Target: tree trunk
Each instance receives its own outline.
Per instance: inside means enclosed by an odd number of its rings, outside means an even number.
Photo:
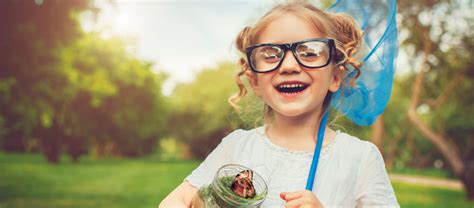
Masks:
[[[432,166],[434,161],[435,157],[438,153],[436,149],[433,148],[428,151],[430,152],[424,153],[420,153],[422,152],[418,151],[419,153],[416,160],[415,164],[416,168],[422,169],[420,168],[426,168]]]
[[[466,170],[465,166],[461,157],[460,152],[456,145],[452,142],[452,139],[444,135],[443,132],[437,132],[432,129],[426,124],[422,120],[416,111],[420,99],[424,75],[428,69],[428,56],[431,51],[431,42],[425,38],[424,45],[425,43],[424,49],[423,60],[421,68],[416,76],[411,99],[407,114],[409,121],[419,130],[422,135],[437,147],[440,152],[450,165],[454,174],[462,180],[465,188],[468,193],[467,194],[468,199],[474,200],[473,191],[474,187],[472,173],[468,172],[473,170]]]
[[[467,196],[467,200],[469,200],[473,201],[474,199],[474,165],[472,164],[465,166],[465,170],[462,176],[460,177],[463,184],[467,193],[466,198]]]
[[[57,134],[57,128],[56,121],[53,121],[53,125],[51,127],[47,128],[42,126],[38,126],[35,130],[35,134],[38,138],[40,142],[42,151],[43,154],[49,163],[57,164],[60,161],[61,139],[59,134]]]
[[[399,133],[392,138],[386,141],[390,142],[388,143],[388,147],[386,151],[385,162],[387,170],[388,169],[392,169],[394,165],[394,161],[396,156],[398,153],[398,145],[401,138],[401,133]]]
[[[383,115],[380,115],[376,120],[373,126],[372,127],[372,141],[379,149],[383,156],[384,154],[385,156],[383,149],[384,123],[383,119]]]
[[[49,163],[56,164],[60,163],[59,162],[59,148],[53,147],[46,149],[43,150],[43,153]]]
[[[447,160],[451,166],[455,174],[459,177],[463,175],[464,165],[459,152],[458,148],[452,143],[448,142],[449,138],[445,137],[442,133],[433,131],[428,125],[423,122],[417,113],[416,109],[418,105],[418,101],[421,94],[421,89],[425,71],[425,69],[421,69],[416,78],[410,106],[407,113],[409,121],[418,129],[423,136],[431,142],[439,149],[441,153]]]
[[[99,142],[99,144],[98,142],[95,146],[96,159],[100,159],[103,158],[104,154],[105,156],[105,146],[104,144]]]

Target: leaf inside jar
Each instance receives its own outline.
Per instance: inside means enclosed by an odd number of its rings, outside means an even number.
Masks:
[[[206,201],[207,200],[209,204],[214,204],[220,207],[233,207],[226,203],[223,198],[228,199],[238,204],[237,206],[244,205],[253,205],[257,201],[259,201],[265,198],[265,193],[257,194],[252,198],[244,198],[234,193],[231,187],[234,180],[234,176],[225,176],[218,179],[224,186],[224,191],[218,194],[215,191],[211,186],[211,185],[201,188],[198,193],[201,198]]]

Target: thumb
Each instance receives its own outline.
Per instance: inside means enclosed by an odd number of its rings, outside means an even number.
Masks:
[[[282,192],[280,194],[280,198],[283,200],[287,200],[285,198],[287,193],[286,192]]]

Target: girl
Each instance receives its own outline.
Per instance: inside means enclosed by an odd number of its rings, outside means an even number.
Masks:
[[[190,207],[192,199],[200,187],[211,182],[218,168],[226,164],[239,164],[250,168],[267,180],[268,194],[261,207],[358,207],[362,206],[391,207],[399,207],[386,172],[382,157],[376,146],[371,143],[325,126],[323,120],[324,115],[334,94],[347,83],[352,83],[363,71],[358,70],[361,64],[354,56],[361,44],[362,32],[355,24],[354,20],[347,16],[322,11],[307,3],[296,2],[279,5],[270,10],[255,26],[243,28],[236,40],[238,50],[247,55],[240,61],[242,68],[236,78],[241,93],[229,100],[234,105],[247,92],[239,77],[245,74],[254,92],[265,104],[265,125],[251,130],[237,130],[226,136],[201,165],[197,168],[172,192],[161,202],[160,207]],[[305,188],[317,141],[314,135],[323,135],[317,175],[309,190]],[[357,70],[351,81],[344,80],[349,69]]]

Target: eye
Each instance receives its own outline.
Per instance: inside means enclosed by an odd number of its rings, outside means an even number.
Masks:
[[[316,58],[320,56],[320,50],[315,50],[315,48],[312,48],[305,45],[300,45],[297,49],[296,51],[298,56],[300,57],[307,58]]]
[[[320,59],[321,59],[321,54],[317,52],[313,51],[300,51],[302,52],[297,52],[297,54],[300,60],[306,61],[310,62],[317,61]]]
[[[300,45],[296,48],[296,53],[298,57],[300,60],[307,61],[311,62],[321,60],[319,59],[324,59],[327,55],[329,50],[325,44],[321,42],[307,42]]]
[[[265,46],[267,47],[263,47],[258,50],[259,56],[257,57],[261,57],[259,59],[263,60],[268,63],[272,63],[277,62],[281,59],[281,52],[282,50],[280,48],[271,46]]]
[[[273,59],[278,58],[277,54],[269,53],[265,53],[263,54],[264,58],[268,60],[269,59]]]
[[[312,58],[316,58],[321,56],[319,55],[321,54],[310,51],[303,51],[305,52],[301,52],[297,54],[301,57]]]

